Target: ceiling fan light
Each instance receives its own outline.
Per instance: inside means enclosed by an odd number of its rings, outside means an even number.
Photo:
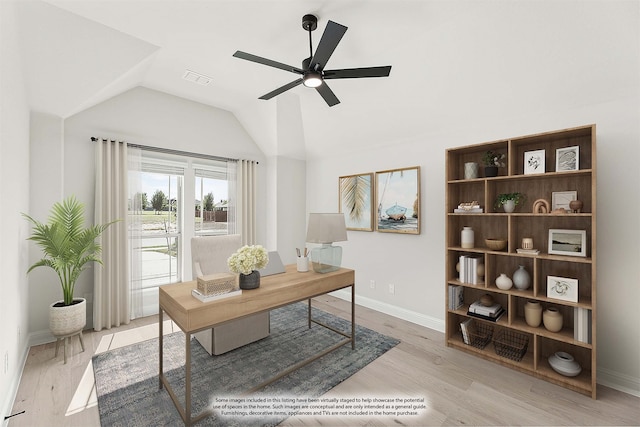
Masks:
[[[308,72],[310,73],[306,73],[303,77],[303,85],[307,87],[315,88],[320,86],[323,83],[322,78],[320,74],[318,73],[312,72]]]

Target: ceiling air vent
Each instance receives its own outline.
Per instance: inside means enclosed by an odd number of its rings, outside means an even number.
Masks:
[[[205,86],[209,84],[212,80],[212,78],[202,74],[187,69],[183,75],[183,79],[195,83]]]

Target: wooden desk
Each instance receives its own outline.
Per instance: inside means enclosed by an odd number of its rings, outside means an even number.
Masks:
[[[245,393],[251,393],[304,366],[348,343],[355,349],[355,271],[342,268],[334,272],[322,274],[311,271],[303,273],[297,272],[295,265],[287,265],[285,273],[262,277],[259,289],[244,290],[241,295],[204,303],[191,295],[191,290],[197,287],[196,281],[159,286],[159,388],[166,388],[185,424],[192,425],[212,413],[206,410],[192,419],[191,414],[191,335],[196,332],[214,327],[234,320],[308,299],[309,310],[308,315],[309,328],[312,322],[328,328],[344,336],[344,339],[314,356],[296,364]],[[181,329],[185,334],[186,359],[185,364],[185,404],[183,408],[172,389],[163,371],[163,321],[165,312]],[[351,286],[351,335],[338,331],[311,318],[311,298]]]

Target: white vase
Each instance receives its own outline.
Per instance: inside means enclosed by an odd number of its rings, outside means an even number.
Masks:
[[[510,213],[514,211],[515,209],[515,201],[513,200],[508,200],[503,203],[503,207],[505,212]]]
[[[474,162],[468,162],[464,164],[464,175],[465,179],[474,179],[478,177],[478,164]]]
[[[507,290],[511,288],[513,284],[512,280],[504,273],[501,273],[499,277],[496,278],[495,283],[498,288],[502,290]]]
[[[474,232],[472,228],[471,227],[467,227],[465,226],[461,232],[461,247],[464,248],[474,248]]]
[[[525,290],[529,288],[531,283],[531,277],[527,270],[525,269],[523,265],[520,265],[518,269],[514,272],[513,277],[513,283],[516,288],[520,290]]]

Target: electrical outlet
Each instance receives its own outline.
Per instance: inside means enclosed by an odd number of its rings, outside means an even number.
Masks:
[[[375,289],[375,280],[370,280],[370,289]]]
[[[388,287],[389,293],[391,294],[395,294],[395,285],[393,284],[389,284]]]

